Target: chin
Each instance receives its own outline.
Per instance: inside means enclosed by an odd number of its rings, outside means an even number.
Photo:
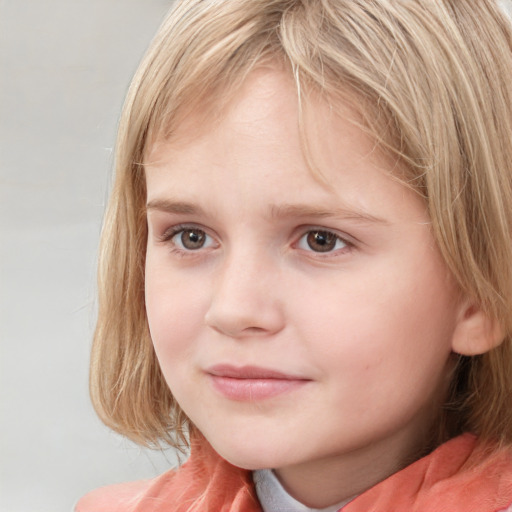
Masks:
[[[259,454],[252,454],[246,457],[237,454],[233,457],[227,456],[220,454],[227,461],[234,466],[247,470],[253,471],[263,469],[270,469],[282,466],[275,458],[268,457],[270,458],[261,457]]]
[[[246,437],[244,443],[238,443],[226,442],[215,440],[208,440],[217,453],[231,464],[237,467],[248,470],[255,470],[280,467],[291,462],[284,454],[280,453],[272,446],[268,442],[260,444],[252,442],[248,443]]]

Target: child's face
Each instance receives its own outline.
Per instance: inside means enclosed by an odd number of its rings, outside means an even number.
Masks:
[[[300,145],[296,96],[292,80],[279,71],[261,70],[250,75],[242,92],[234,98],[220,120],[204,124],[200,111],[186,120],[169,143],[156,144],[148,156],[147,175],[149,237],[146,270],[147,314],[156,352],[168,384],[183,410],[223,457],[244,468],[276,467],[284,480],[302,469],[350,467],[355,474],[360,463],[372,474],[387,464],[397,465],[419,446],[446,381],[453,332],[458,316],[457,294],[435,244],[423,200],[390,175],[395,164],[377,152],[371,139],[346,118],[355,114],[347,108],[334,115],[324,103],[312,103],[306,122],[313,160],[329,183],[324,185],[308,168]]]

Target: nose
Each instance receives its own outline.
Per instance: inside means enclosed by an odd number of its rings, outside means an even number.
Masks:
[[[234,338],[241,338],[255,336],[263,336],[278,333],[284,326],[284,314],[281,302],[279,298],[281,286],[278,266],[254,254],[248,255],[246,251],[244,254],[234,255],[223,262],[221,269],[217,269],[214,281],[210,305],[205,316],[205,321],[207,325],[219,333]]]

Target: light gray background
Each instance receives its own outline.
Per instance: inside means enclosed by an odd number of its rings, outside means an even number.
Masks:
[[[89,490],[107,483],[153,476],[170,466],[159,452],[150,459],[146,453],[113,435],[96,418],[89,401],[87,385],[89,350],[94,321],[96,251],[111,167],[116,125],[126,88],[147,45],[171,4],[170,0],[0,0],[0,511],[5,512],[70,512],[76,499]]]
[[[0,0],[0,512],[70,512],[76,499],[91,489],[104,484],[153,476],[174,464],[173,454],[150,453],[135,447],[106,430],[95,417],[89,402],[87,384],[89,350],[94,321],[95,265],[97,244],[111,168],[116,125],[125,91],[137,64],[172,0]],[[511,0],[502,1],[512,13]]]

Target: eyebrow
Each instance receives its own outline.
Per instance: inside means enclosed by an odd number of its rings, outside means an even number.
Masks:
[[[390,224],[387,220],[369,213],[363,210],[350,207],[340,207],[332,209],[325,209],[307,205],[297,204],[286,204],[271,207],[271,216],[274,218],[301,217],[312,218],[340,218],[378,224]]]
[[[284,204],[282,205],[273,205],[270,209],[270,216],[272,219],[289,218],[339,218],[370,223],[385,224],[390,223],[386,220],[359,209],[342,207],[331,209],[326,209],[308,205],[298,204]],[[146,206],[146,211],[157,210],[172,214],[178,214],[206,216],[205,212],[200,206],[193,203],[163,199],[155,199],[148,202]]]
[[[167,213],[176,214],[186,214],[205,215],[204,210],[199,206],[192,203],[168,200],[166,199],[157,199],[149,201],[146,205],[146,211],[154,210],[163,211]]]

